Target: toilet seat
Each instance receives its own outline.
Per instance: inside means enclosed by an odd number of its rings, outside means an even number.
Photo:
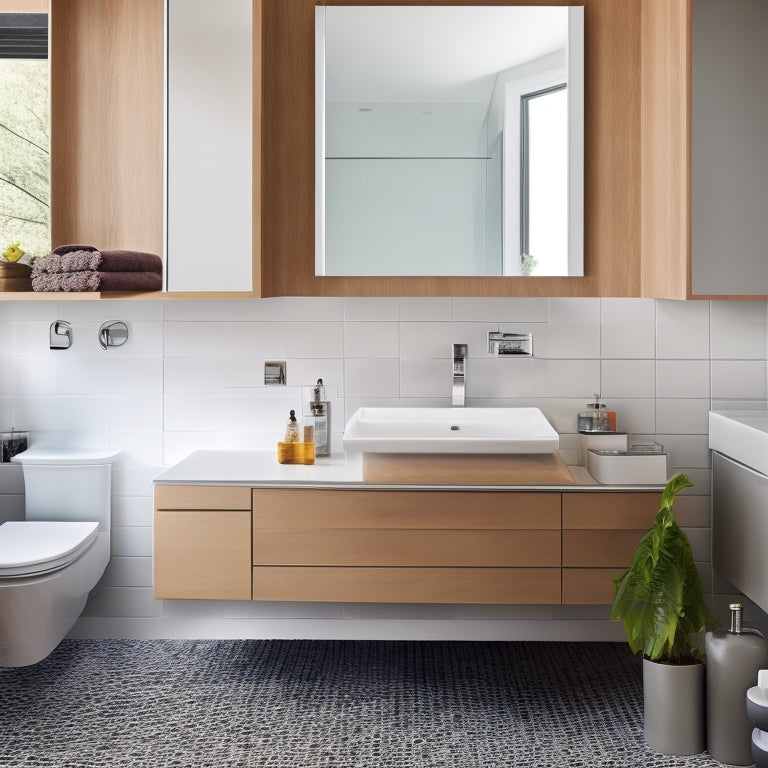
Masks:
[[[10,521],[0,525],[0,579],[26,577],[44,574],[64,567],[74,561],[91,546],[98,536],[98,522]]]

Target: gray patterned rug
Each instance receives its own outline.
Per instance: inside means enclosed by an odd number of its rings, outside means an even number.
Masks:
[[[263,767],[268,768],[561,768],[718,767],[708,754],[678,758],[656,755],[645,746],[642,733],[642,666],[623,643],[270,641],[187,641],[67,640],[47,659],[34,667],[0,670],[0,767],[97,768],[120,766],[151,768]]]

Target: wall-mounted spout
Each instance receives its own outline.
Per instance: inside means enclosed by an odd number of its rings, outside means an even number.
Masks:
[[[465,405],[465,377],[466,361],[468,344],[453,344],[453,366],[452,405],[462,407]]]

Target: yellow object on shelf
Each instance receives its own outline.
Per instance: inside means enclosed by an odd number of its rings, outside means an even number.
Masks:
[[[277,442],[277,459],[279,464],[299,464],[310,465],[315,463],[315,444],[312,442]]]
[[[19,248],[20,242],[17,242],[8,246],[3,255],[4,260],[11,263],[15,263],[23,256],[25,252]]]

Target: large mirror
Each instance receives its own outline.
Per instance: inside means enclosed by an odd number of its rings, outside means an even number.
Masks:
[[[486,275],[583,276],[583,7],[517,6],[329,6],[316,8],[316,274],[333,276]]]

